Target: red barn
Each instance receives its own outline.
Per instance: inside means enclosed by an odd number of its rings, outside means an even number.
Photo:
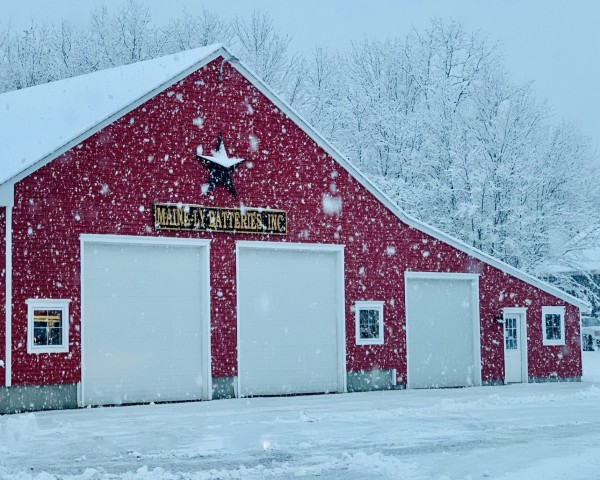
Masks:
[[[581,376],[579,310],[585,303],[407,216],[283,101],[222,46],[213,46],[0,95],[0,260],[2,270],[0,340],[0,412],[93,405],[362,390],[448,387],[556,380],[578,380]]]

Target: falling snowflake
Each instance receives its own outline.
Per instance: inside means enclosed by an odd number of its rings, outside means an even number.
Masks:
[[[334,197],[324,193],[322,200],[323,211],[329,215],[340,215],[342,208],[342,201],[341,197]]]

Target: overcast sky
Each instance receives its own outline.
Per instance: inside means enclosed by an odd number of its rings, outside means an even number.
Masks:
[[[343,49],[366,34],[379,38],[401,36],[413,26],[419,28],[427,26],[431,17],[452,18],[460,22],[469,30],[480,30],[493,40],[501,43],[507,64],[517,81],[534,80],[538,96],[546,99],[555,110],[557,117],[577,123],[583,133],[591,137],[600,145],[600,1],[596,0],[307,0],[145,0],[157,23],[180,14],[184,7],[192,13],[204,7],[226,16],[248,16],[254,8],[266,11],[272,16],[277,27],[293,37],[292,47],[307,52],[316,44],[324,44],[336,49]],[[77,23],[85,23],[92,8],[104,4],[112,9],[122,5],[123,0],[0,0],[1,6],[0,22],[10,21],[14,28],[25,27],[32,19],[53,22],[65,18]]]

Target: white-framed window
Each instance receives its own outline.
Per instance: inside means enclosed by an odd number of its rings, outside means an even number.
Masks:
[[[565,307],[553,306],[544,306],[542,309],[542,323],[543,345],[553,346],[554,345],[565,345]]]
[[[357,301],[355,304],[355,319],[356,345],[380,345],[384,343],[384,334],[383,301]]]
[[[26,302],[28,306],[28,338],[27,349],[28,353],[66,353],[69,349],[69,304],[70,300],[62,299],[28,299]]]

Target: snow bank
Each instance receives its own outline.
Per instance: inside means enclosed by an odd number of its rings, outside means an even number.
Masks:
[[[37,419],[34,413],[28,413],[30,414],[12,415],[7,415],[0,418],[0,447],[4,446],[6,448],[13,446],[18,443],[34,436],[37,430]]]
[[[315,465],[299,466],[284,462],[280,465],[276,465],[276,461],[268,464],[251,467],[240,465],[231,469],[211,469],[206,471],[190,472],[171,472],[161,467],[150,468],[146,466],[141,467],[136,470],[118,474],[112,474],[89,468],[79,475],[55,475],[44,472],[38,473],[16,472],[0,467],[0,478],[4,480],[155,480],[235,480],[273,478],[279,479],[284,478],[304,477],[345,478],[344,472],[351,472],[353,479],[358,475],[362,478],[406,478],[409,474],[412,479],[416,471],[416,466],[379,453],[374,454],[358,453],[344,453],[337,458],[317,455]]]

